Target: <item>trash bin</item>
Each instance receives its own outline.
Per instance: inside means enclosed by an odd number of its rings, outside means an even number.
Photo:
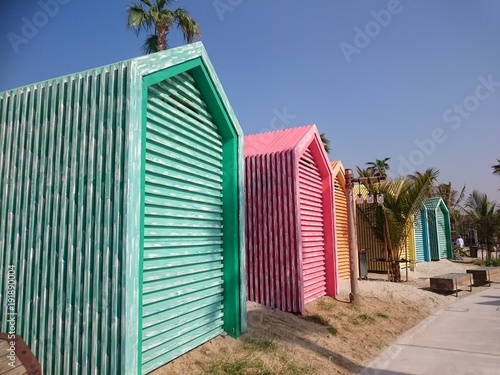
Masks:
[[[477,258],[478,248],[477,246],[470,246],[470,257]]]
[[[367,257],[366,250],[362,249],[359,252],[359,275],[360,279],[367,279],[367,272],[368,274],[367,265]]]

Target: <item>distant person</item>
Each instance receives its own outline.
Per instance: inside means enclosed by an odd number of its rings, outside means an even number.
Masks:
[[[456,238],[455,244],[458,248],[462,249],[464,246],[464,241],[462,237],[460,236],[462,235],[458,235],[457,240]]]

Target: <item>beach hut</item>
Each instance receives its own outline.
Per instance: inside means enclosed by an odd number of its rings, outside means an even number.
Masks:
[[[364,203],[356,205],[356,223],[358,251],[366,251],[367,266],[368,272],[383,273],[388,271],[387,254],[384,243],[375,236],[368,216],[370,211],[368,207],[375,203]],[[400,262],[400,269],[408,268],[413,269],[415,265],[416,252],[414,235],[413,222],[408,228],[406,240],[400,250],[400,258],[407,260],[407,262]],[[353,191],[355,198],[360,194],[366,200],[368,195],[368,191],[364,185],[355,185]]]
[[[427,225],[428,242],[430,257],[431,260],[438,260],[448,258],[452,256],[451,229],[448,209],[442,198],[438,197],[428,198],[424,203],[422,210],[425,210],[427,220],[423,223]]]
[[[334,226],[335,230],[334,237],[335,248],[337,257],[336,261],[338,277],[340,279],[345,279],[350,277],[349,239],[348,230],[347,192],[346,188],[345,169],[340,161],[334,161],[330,163],[332,169],[334,193],[335,197],[334,202]]]
[[[452,250],[451,229],[448,209],[441,197],[433,197],[424,201],[421,211],[415,216],[414,229],[414,235],[416,247],[416,257],[418,262],[444,259],[452,256]]]
[[[21,335],[41,363],[43,372],[49,374],[145,374],[224,332],[236,338],[246,329],[246,307],[244,261],[243,161],[242,132],[202,44],[197,43],[0,93],[0,270],[14,269],[15,283],[0,278],[0,331],[9,332],[7,305],[14,289],[15,332]]]
[[[311,125],[270,132],[244,136],[245,160],[246,239],[247,279],[247,295],[249,300],[284,311],[304,313],[306,303],[325,295],[336,296],[337,280],[334,249],[333,204],[332,175],[326,153],[315,125]]]

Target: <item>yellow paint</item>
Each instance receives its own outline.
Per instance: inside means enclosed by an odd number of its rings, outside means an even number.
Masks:
[[[335,201],[334,206],[335,230],[335,239],[337,255],[337,259],[338,279],[344,279],[349,278],[350,274],[349,255],[348,225],[347,208],[347,193],[345,187],[345,171],[341,161],[331,162],[331,164],[334,186]]]

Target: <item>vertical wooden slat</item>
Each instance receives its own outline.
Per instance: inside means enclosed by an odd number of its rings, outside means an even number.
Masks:
[[[24,108],[25,114],[25,127],[23,131],[26,135],[25,146],[23,179],[24,177],[22,210],[19,214],[21,221],[22,234],[20,246],[22,253],[20,260],[19,280],[23,282],[19,292],[19,301],[21,304],[19,308],[20,314],[20,332],[27,332],[30,328],[30,319],[32,288],[32,271],[30,234],[29,215],[31,203],[30,199],[33,187],[33,177],[31,172],[33,157],[34,112],[33,109],[35,105],[34,95],[30,90],[26,90],[23,94],[27,96],[27,101]],[[25,341],[29,346],[30,342],[30,335],[25,336]]]
[[[10,197],[15,193],[13,191],[14,187],[11,175],[13,167],[11,159],[13,154],[15,154],[15,150],[13,150],[13,140],[15,131],[14,118],[16,96],[6,98],[5,115],[1,117],[6,119],[4,125],[6,129],[4,134],[5,138],[4,148],[2,149],[3,155],[4,165],[2,178],[4,189],[2,196],[2,212],[0,216],[0,240],[2,245],[0,248],[2,256],[2,271],[13,264],[12,261],[13,255],[11,250],[9,231],[9,219],[11,215],[11,210],[9,206]],[[7,330],[7,319],[2,319],[3,330]],[[4,286],[1,293],[6,296],[6,290]],[[2,306],[6,306],[5,296]],[[2,277],[2,283],[6,282],[5,277]]]
[[[58,251],[57,244],[58,228],[57,224],[58,218],[58,205],[60,200],[59,183],[60,172],[58,167],[60,162],[59,158],[61,145],[57,140],[60,135],[61,129],[57,129],[58,123],[58,118],[60,115],[58,107],[61,99],[59,96],[59,82],[53,82],[50,86],[49,95],[47,99],[48,105],[47,111],[42,120],[48,124],[46,130],[48,134],[46,157],[46,170],[47,170],[45,182],[47,190],[46,199],[46,222],[44,231],[43,256],[46,262],[42,272],[47,274],[42,283],[45,289],[44,298],[42,301],[44,308],[43,316],[45,316],[45,343],[47,350],[45,351],[44,368],[49,373],[54,372],[53,368],[59,353],[53,350],[55,337],[54,333],[55,329],[54,325],[57,318],[53,315],[56,313],[56,292],[59,288],[55,278],[57,274]]]
[[[32,168],[31,172],[32,180],[32,185],[30,193],[30,205],[28,213],[28,224],[29,232],[28,236],[29,254],[27,261],[28,267],[28,272],[31,288],[30,302],[29,309],[26,313],[29,324],[25,333],[26,341],[34,353],[38,353],[38,330],[37,330],[40,319],[34,320],[30,316],[36,316],[39,299],[39,259],[40,254],[37,250],[37,215],[40,185],[39,172],[40,170],[39,155],[41,135],[41,127],[40,122],[41,110],[42,90],[41,86],[33,87],[32,94],[34,98],[33,108],[30,109],[34,113],[32,126],[33,130],[33,139]]]
[[[111,266],[110,257],[112,225],[111,220],[112,209],[111,205],[112,199],[111,195],[113,167],[113,127],[109,125],[114,124],[115,108],[115,73],[112,68],[107,74],[108,81],[102,86],[101,99],[106,104],[106,111],[101,120],[107,125],[102,129],[105,134],[105,144],[102,152],[103,162],[104,163],[102,180],[104,185],[102,203],[103,208],[102,255],[102,268],[100,277],[103,281],[102,290],[96,301],[99,307],[101,317],[98,329],[100,330],[99,335],[102,339],[101,344],[106,349],[109,345],[109,337],[105,332],[111,328],[111,323],[109,319],[111,307],[111,277],[112,273]],[[109,373],[109,355],[105,350],[95,354],[96,362],[103,373]]]
[[[53,104],[50,111],[51,122],[50,127],[52,131],[51,141],[52,147],[48,154],[52,155],[50,163],[50,178],[51,194],[53,198],[50,216],[50,224],[47,229],[49,245],[48,246],[50,256],[49,269],[49,286],[47,331],[51,333],[47,341],[48,348],[57,348],[57,353],[62,348],[59,342],[60,336],[55,335],[57,325],[61,318],[59,314],[61,306],[65,300],[57,298],[60,292],[63,291],[63,280],[57,278],[59,271],[59,267],[64,266],[58,263],[64,258],[64,248],[58,248],[58,237],[64,234],[59,231],[59,218],[61,202],[61,182],[62,173],[61,156],[63,140],[62,139],[64,131],[62,127],[63,122],[64,100],[63,93],[64,79],[52,85],[53,91],[51,100]],[[56,372],[55,368],[59,354],[57,354],[52,351],[50,359],[47,360],[46,368],[48,372]]]
[[[25,274],[24,259],[24,249],[21,245],[22,239],[24,232],[23,228],[21,224],[22,220],[25,216],[21,214],[23,208],[22,203],[26,194],[25,178],[25,174],[24,170],[26,162],[26,140],[27,136],[26,127],[27,126],[26,111],[28,102],[27,98],[28,94],[25,90],[20,96],[18,115],[19,123],[16,125],[19,129],[18,144],[18,154],[16,162],[17,163],[16,184],[16,190],[18,193],[15,198],[13,247],[16,254],[14,264],[19,265],[16,271],[18,288],[16,297],[17,311],[24,311],[24,292],[25,286],[24,278]],[[16,319],[17,330],[22,331],[24,327],[22,319]]]
[[[126,135],[125,130],[125,124],[127,120],[125,112],[127,105],[126,96],[132,94],[127,92],[127,88],[128,70],[126,66],[120,64],[117,68],[117,77],[115,91],[116,105],[114,109],[116,113],[116,121],[108,125],[121,124],[123,126],[113,126],[115,132],[115,136],[113,142],[115,146],[115,150],[113,158],[114,162],[112,205],[113,209],[112,218],[112,237],[111,286],[112,295],[111,300],[110,334],[109,345],[110,366],[111,374],[120,374],[122,369],[122,357],[120,345],[122,334],[125,330],[124,325],[120,318],[122,302],[122,265],[121,256],[123,247],[125,244],[124,238],[126,234],[124,220],[124,203],[127,192],[125,186],[125,154],[128,152],[125,144]]]
[[[302,271],[299,267],[299,259],[301,251],[301,242],[302,240],[300,230],[300,209],[298,205],[299,188],[297,180],[298,174],[295,155],[291,152],[284,153],[286,162],[285,167],[287,179],[286,188],[286,210],[289,220],[289,232],[290,246],[287,250],[286,259],[286,263],[288,267],[287,273],[289,284],[287,287],[287,292],[290,296],[289,301],[289,311],[300,311],[302,296]]]
[[[40,105],[42,107],[40,117],[41,137],[39,154],[40,172],[40,184],[38,193],[37,208],[37,218],[36,223],[37,227],[36,244],[35,248],[36,258],[35,265],[38,275],[37,285],[39,294],[37,300],[37,307],[35,310],[35,316],[43,317],[38,325],[37,330],[38,344],[39,360],[44,368],[50,354],[47,348],[47,332],[46,330],[47,318],[46,312],[48,307],[47,298],[47,288],[48,264],[49,258],[47,252],[46,232],[48,209],[51,199],[48,187],[47,175],[48,165],[47,157],[50,132],[48,120],[49,116],[50,100],[50,86],[42,87],[42,95]]]
[[[54,315],[53,332],[55,332],[51,347],[56,347],[58,351],[63,351],[63,334],[62,327],[64,323],[64,312],[66,304],[66,295],[64,273],[66,266],[67,254],[65,245],[66,229],[63,224],[66,222],[66,213],[67,197],[65,193],[67,181],[67,169],[68,165],[67,154],[67,148],[69,145],[65,123],[65,113],[66,109],[65,104],[68,91],[68,80],[62,80],[58,85],[57,111],[56,140],[56,154],[54,172],[56,202],[54,206],[52,222],[52,244],[51,246],[54,250],[54,268],[52,281],[58,286],[54,294]],[[54,374],[60,372],[62,367],[62,361],[58,361],[55,355],[54,364]]]
[[[18,172],[21,167],[19,157],[22,152],[19,146],[19,140],[22,136],[20,133],[20,125],[22,109],[21,106],[21,99],[22,95],[17,95],[14,100],[13,115],[12,119],[14,124],[13,134],[11,144],[10,166],[8,178],[10,186],[10,191],[9,198],[7,202],[7,208],[8,212],[7,217],[6,236],[5,236],[7,248],[11,250],[7,261],[5,265],[8,267],[17,265],[16,270],[16,282],[19,286],[19,257],[18,239],[19,233],[17,232],[18,226],[16,223],[18,217],[17,212],[18,208],[16,202],[19,198],[20,194],[14,194],[14,192],[20,192],[21,186],[18,176]],[[16,293],[16,311],[19,306],[17,291]]]
[[[9,140],[12,125],[9,125],[8,118],[8,114],[10,111],[11,96],[9,93],[5,93],[0,98],[0,183],[1,189],[0,194],[0,269],[5,270],[6,265],[7,249],[5,228],[6,224],[6,204],[9,191],[8,178],[9,155],[10,149]],[[6,306],[6,281],[4,276],[0,280],[0,306]],[[0,330],[5,332],[7,325],[6,319],[0,320]]]
[[[78,250],[77,245],[78,227],[77,229],[78,202],[78,177],[80,172],[79,167],[81,159],[81,152],[82,140],[81,133],[82,99],[81,97],[83,89],[84,81],[81,76],[76,76],[71,81],[70,94],[67,99],[66,104],[68,111],[65,122],[74,124],[68,131],[68,139],[71,145],[71,154],[69,162],[68,220],[67,225],[67,240],[66,245],[61,246],[67,246],[67,267],[65,271],[65,287],[67,295],[66,296],[68,303],[65,309],[64,320],[64,332],[63,369],[71,369],[74,362],[73,352],[77,346],[78,336],[75,336],[75,315],[78,308],[78,303],[76,297],[79,286],[76,282],[77,254]]]

